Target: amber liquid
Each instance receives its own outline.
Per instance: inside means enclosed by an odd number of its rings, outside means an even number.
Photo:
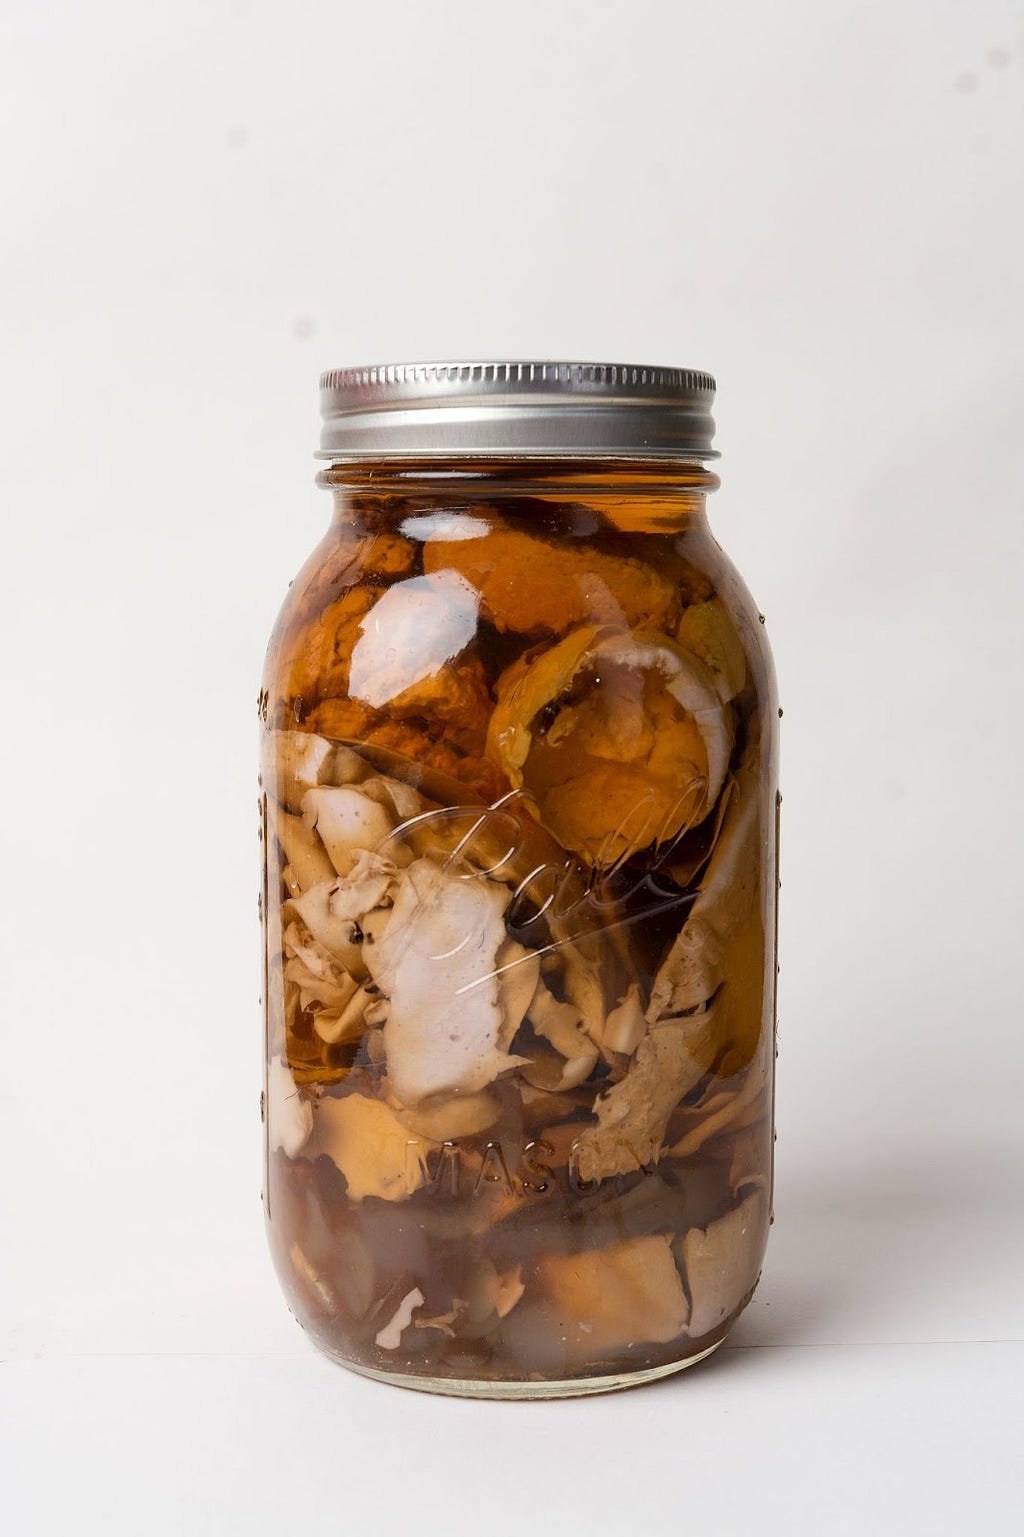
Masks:
[[[271,646],[261,700],[265,818],[266,1212],[273,1254],[294,1315],[327,1351],[356,1367],[405,1381],[479,1388],[623,1378],[697,1357],[724,1334],[757,1283],[770,1215],[776,866],[774,680],[758,614],[706,527],[700,472],[679,472],[661,484],[627,469],[585,475],[504,466],[454,481],[405,473],[330,472],[339,507],[331,532],[294,584]]]

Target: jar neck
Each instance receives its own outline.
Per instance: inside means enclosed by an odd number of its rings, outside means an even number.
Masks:
[[[424,508],[486,503],[500,511],[503,504],[527,501],[566,509],[576,505],[623,531],[666,533],[705,519],[707,495],[719,486],[719,478],[702,464],[649,461],[560,460],[497,460],[489,458],[447,461],[442,466],[428,460],[391,460],[333,463],[319,473],[316,483],[333,491],[335,520],[362,520],[369,514],[380,527],[389,522],[389,510],[406,515],[412,502]]]

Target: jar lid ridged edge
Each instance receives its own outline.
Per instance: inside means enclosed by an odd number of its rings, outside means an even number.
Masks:
[[[554,360],[499,359],[408,362],[342,368],[325,372],[320,378],[322,429],[319,456],[342,460],[419,456],[438,459],[459,456],[697,458],[714,458],[712,406],[716,389],[714,377],[703,371],[651,365]]]
[[[320,388],[322,392],[358,394],[365,390],[411,387],[418,389],[445,388],[462,385],[475,392],[501,386],[542,391],[578,388],[617,389],[629,392],[667,392],[674,396],[716,393],[715,377],[704,371],[661,366],[555,360],[506,360],[482,361],[455,360],[355,366],[327,371],[320,376]]]

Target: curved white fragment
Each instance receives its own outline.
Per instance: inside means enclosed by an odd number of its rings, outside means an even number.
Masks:
[[[564,990],[569,1001],[578,1008],[585,1029],[593,1041],[599,1045],[603,1045],[605,1025],[605,994],[598,968],[594,961],[574,943],[562,943],[555,954],[562,970]]]
[[[604,1029],[602,1044],[607,1050],[630,1057],[637,1048],[647,1029],[647,1024],[638,983],[632,983],[619,1004],[609,1012]]]
[[[716,800],[724,782],[733,746],[731,719],[723,708],[715,678],[699,658],[678,645],[640,639],[635,635],[610,638],[600,646],[599,658],[641,670],[658,670],[664,678],[666,690],[698,725],[707,759],[707,784],[702,804],[709,809]]]
[[[506,1317],[522,1298],[525,1292],[525,1284],[522,1278],[522,1265],[517,1265],[508,1271],[496,1274],[497,1283],[493,1290],[494,1309],[500,1319]]]
[[[565,1061],[559,1081],[553,1086],[556,1091],[575,1087],[586,1079],[596,1063],[598,1056],[598,1048],[585,1031],[580,1011],[573,1003],[557,1001],[544,983],[539,982],[529,1010],[529,1020],[535,1031],[547,1040]]]
[[[408,538],[425,543],[460,542],[488,535],[491,531],[491,525],[483,519],[470,515],[451,512],[440,512],[431,514],[423,514],[406,518],[399,526],[399,532]]]
[[[398,779],[384,775],[377,775],[365,780],[360,786],[360,792],[394,812],[400,823],[419,815],[434,803],[426,801],[413,787]]]
[[[351,1043],[360,1040],[368,1027],[367,1010],[373,1000],[365,988],[352,981],[352,992],[347,1003],[337,1011],[323,1010],[313,1014],[313,1026],[318,1036],[329,1044]]]
[[[323,880],[330,878],[336,873],[320,841],[301,818],[284,811],[272,803],[268,803],[269,820],[275,836],[284,854],[286,864],[291,871],[296,884],[301,891],[307,891]]]
[[[399,1347],[403,1330],[411,1324],[414,1311],[425,1303],[424,1295],[419,1288],[415,1288],[405,1295],[391,1319],[375,1336],[375,1343],[380,1349],[393,1350]]]
[[[389,811],[351,786],[339,787],[322,787],[307,791],[302,800],[303,822],[307,829],[317,833],[337,874],[343,875],[348,873],[355,855],[363,851],[376,849],[394,828],[395,818]]]
[[[332,754],[332,744],[316,734],[296,731],[276,731],[271,734],[268,754],[269,772],[273,779],[273,790],[276,797],[289,811],[296,812],[300,810],[303,795],[310,789],[323,782],[326,777],[326,769]]]
[[[536,952],[528,949],[516,941],[508,939],[501,946],[496,957],[499,982],[499,997],[504,1021],[500,1034],[500,1044],[507,1047],[511,1042],[523,1019],[537,989],[540,977],[540,959]]]
[[[476,633],[479,595],[466,579],[455,571],[445,570],[396,583],[381,596],[363,621],[351,658],[349,685],[351,696],[379,709],[410,687],[437,674],[443,666],[466,648]]]
[[[314,1004],[329,1011],[339,1011],[347,1005],[357,985],[348,970],[338,963],[337,959],[297,922],[290,922],[283,934],[284,978],[298,988],[301,1007],[305,1009]]]
[[[290,812],[300,812],[303,795],[310,789],[323,785],[344,785],[364,780],[370,770],[367,762],[350,748],[330,741],[314,733],[298,731],[275,731],[270,734],[264,758],[269,786],[276,799]]]
[[[268,1123],[270,1146],[272,1150],[280,1149],[289,1157],[296,1158],[308,1140],[313,1128],[313,1107],[297,1086],[290,1070],[282,1057],[276,1056],[268,1063],[266,1112]]]
[[[383,903],[397,874],[397,868],[391,860],[367,850],[359,850],[354,852],[354,860],[347,875],[338,879],[327,893],[327,907],[329,915],[334,919],[355,921]]]
[[[499,1045],[504,1019],[499,999],[498,953],[506,938],[503,915],[510,895],[505,887],[477,877],[463,878],[426,857],[414,861],[395,881],[393,905],[382,933],[367,933],[363,948],[364,962],[389,1003],[384,1035],[388,1069],[395,1095],[405,1105],[414,1107],[433,1094],[477,1091],[519,1061]]]
[[[337,876],[333,876],[293,900],[290,905],[300,917],[314,939],[337,960],[358,981],[366,976],[361,945],[355,937],[355,926],[352,918],[332,913],[331,902],[340,883]]]

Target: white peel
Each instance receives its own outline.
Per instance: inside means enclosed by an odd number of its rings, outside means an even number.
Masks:
[[[544,983],[540,981],[529,1009],[529,1020],[535,1031],[549,1042],[565,1061],[558,1083],[550,1085],[556,1092],[575,1087],[586,1079],[596,1063],[599,1049],[584,1029],[580,1010],[571,1003],[556,1000]]]
[[[647,1024],[638,983],[632,983],[616,1007],[608,1013],[601,1044],[609,1051],[622,1055],[631,1056],[637,1048],[647,1029]]]
[[[518,1061],[499,1045],[504,1019],[499,1000],[498,953],[506,938],[503,915],[510,894],[503,886],[477,877],[463,878],[428,858],[420,858],[399,874],[394,885],[394,903],[382,934],[367,934],[363,949],[365,963],[388,1003],[384,1035],[389,1074],[395,1094],[403,1105],[415,1106],[434,1094],[477,1091]]]
[[[389,1321],[375,1336],[375,1343],[380,1349],[393,1350],[399,1347],[402,1334],[412,1321],[413,1313],[424,1304],[424,1296],[419,1288],[415,1288],[406,1294]]]
[[[395,816],[352,786],[312,788],[302,799],[303,823],[310,832],[315,831],[324,847],[333,868],[339,875],[347,874],[354,858],[361,851],[378,849],[395,825]]]
[[[313,1106],[298,1087],[290,1070],[281,1056],[275,1056],[268,1064],[265,1113],[268,1119],[270,1147],[273,1151],[279,1149],[291,1158],[297,1157],[309,1139],[313,1125]]]
[[[332,878],[336,873],[321,842],[300,818],[282,810],[271,803],[267,803],[271,827],[284,854],[285,862],[290,869],[300,891],[305,892],[324,880]]]

